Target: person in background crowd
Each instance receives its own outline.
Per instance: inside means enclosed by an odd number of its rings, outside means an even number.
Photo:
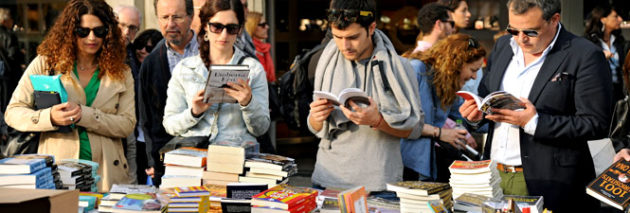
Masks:
[[[487,122],[490,126],[485,148],[484,158],[496,161],[501,180],[501,187],[505,195],[528,195],[544,197],[544,207],[558,213],[571,212],[597,212],[600,202],[585,193],[585,186],[595,178],[594,164],[586,141],[606,137],[611,117],[612,111],[611,78],[610,72],[601,72],[609,69],[603,52],[590,42],[567,31],[560,22],[561,0],[509,0],[507,4],[509,24],[507,30],[512,35],[501,37],[495,45],[487,64],[488,71],[479,87],[479,94],[482,98],[492,92],[502,90],[522,99],[523,110],[493,109],[493,114],[482,115],[474,101],[467,99],[458,111],[475,127]]]
[[[406,60],[397,54],[391,42],[382,31],[376,29],[376,8],[374,0],[332,0],[328,12],[328,19],[333,38],[326,46],[319,59],[314,84],[314,90],[336,94],[349,87],[359,88],[369,96],[369,105],[350,101],[350,107],[336,106],[326,99],[316,99],[310,105],[310,112],[307,123],[310,131],[320,139],[312,181],[315,187],[350,188],[362,185],[375,196],[396,197],[390,192],[384,192],[386,183],[401,181],[403,168],[400,149],[400,138],[417,139],[421,134],[424,120],[420,105],[418,86],[413,69]]]
[[[265,133],[269,127],[270,119],[268,107],[268,98],[267,83],[262,65],[255,59],[246,55],[234,45],[245,21],[241,0],[208,0],[200,10],[200,22],[205,24],[197,36],[200,42],[198,56],[189,57],[181,61],[173,70],[173,76],[169,82],[163,124],[167,132],[172,135],[188,137],[195,136],[210,136],[209,140],[211,144],[227,142],[237,146],[250,142],[256,142],[256,137]],[[248,65],[250,69],[248,79],[240,79],[236,82],[228,82],[228,88],[224,88],[226,94],[237,100],[237,103],[204,103],[205,84],[208,73],[207,67],[216,64],[236,64],[240,62],[244,65]]]
[[[7,8],[0,8],[0,62],[2,62],[0,69],[4,71],[0,73],[1,80],[4,87],[0,93],[0,111],[5,110],[7,104],[19,80],[23,73],[23,69],[22,65],[26,62],[24,56],[19,48],[19,43],[17,38],[13,31],[13,27],[14,23],[11,15],[11,11]]]
[[[256,49],[256,56],[263,66],[266,73],[266,77],[268,82],[276,82],[275,68],[271,56],[271,44],[264,42],[268,37],[269,26],[264,18],[261,13],[255,12],[249,12],[245,26],[245,30],[253,37],[253,42]]]
[[[459,32],[460,29],[463,29],[468,27],[470,23],[470,20],[471,14],[466,0],[439,0],[438,3],[450,7],[453,12],[452,16],[455,23],[456,29],[455,27],[455,32]]]
[[[419,139],[401,139],[402,158],[405,169],[405,180],[425,180],[443,182],[448,182],[450,177],[449,166],[455,160],[465,160],[455,153],[462,154],[456,149],[463,149],[467,130],[441,128],[448,117],[454,120],[463,118],[457,110],[463,101],[455,93],[470,79],[476,78],[476,74],[482,65],[486,52],[480,43],[467,34],[455,34],[439,41],[425,52],[417,52],[411,55],[411,64],[415,71],[418,80],[420,97],[422,108],[425,114],[422,135]],[[472,140],[467,142],[472,148],[476,147],[476,143]],[[440,144],[434,146],[434,142]]]
[[[133,77],[128,67],[124,62],[125,58],[123,40],[111,7],[101,0],[71,0],[66,6],[38,49],[38,55],[30,64],[19,82],[5,114],[6,122],[12,127],[20,131],[42,132],[37,153],[54,155],[56,159],[83,159],[96,162],[100,165],[98,173],[102,178],[98,185],[98,191],[108,191],[112,184],[130,183],[127,171],[128,164],[123,152],[121,139],[127,137],[133,130],[136,121],[135,114]],[[34,74],[47,75],[50,69],[56,74],[61,74],[61,81],[68,95],[68,101],[45,109],[33,110],[33,88],[29,76]],[[60,126],[68,126],[73,124],[75,126],[70,133],[56,132]]]
[[[630,144],[628,140],[626,140],[622,142],[618,142],[618,144],[613,144],[615,148],[618,152],[617,153],[614,157],[613,162],[615,162],[621,159],[623,159],[627,161],[630,161]],[[628,53],[625,57],[625,62],[622,69],[623,75],[623,81],[625,86],[624,89],[624,93],[626,94],[630,94],[630,53]],[[630,139],[630,133],[626,133],[629,137]]]
[[[162,34],[157,30],[153,29],[149,29],[140,33],[134,41],[134,45],[136,60],[141,64],[144,60],[152,51],[163,38]]]
[[[191,23],[191,29],[197,33],[200,31],[201,23],[200,25],[199,14],[200,8],[205,4],[206,0],[192,0],[194,8],[193,19]]]
[[[251,35],[246,31],[242,31],[238,38],[236,42],[236,47],[240,49],[245,52],[247,56],[252,57],[257,59],[256,56],[256,49],[253,42]],[[248,0],[240,0],[243,6],[244,14],[245,18],[247,19],[249,13],[248,4]]]
[[[421,51],[423,51],[429,48],[435,43],[453,33],[455,29],[455,24],[452,18],[452,10],[445,6],[435,3],[430,3],[425,5],[418,11],[417,22],[419,26],[420,32],[417,37],[417,42],[415,48],[408,51],[402,54],[403,57],[407,57],[412,54]]]
[[[140,69],[140,87],[139,91],[146,115],[146,120],[142,125],[146,131],[145,137],[147,144],[148,164],[150,168],[146,169],[147,175],[153,176],[153,182],[157,187],[161,182],[161,177],[164,172],[164,165],[160,160],[159,151],[164,145],[173,138],[164,129],[162,123],[167,96],[166,92],[168,83],[171,77],[171,73],[176,64],[184,58],[199,54],[199,48],[195,33],[190,27],[193,13],[193,7],[192,0],[155,0],[154,5],[160,30],[164,37],[163,40],[156,44],[156,48],[145,58]]]
[[[132,6],[120,5],[114,8],[114,13],[118,21],[118,26],[122,32],[121,36],[126,46],[127,54],[126,64],[130,67],[134,78],[134,84],[137,85],[139,64],[135,59],[135,53],[133,49],[132,41],[138,31],[141,20],[141,16],[138,10]],[[135,98],[136,108],[136,120],[138,121],[136,127],[139,131],[135,131],[122,141],[125,148],[125,155],[129,164],[128,171],[129,171],[131,184],[135,184],[143,180],[138,180],[138,176],[136,175],[137,167],[137,141],[144,143],[143,131],[141,131],[139,126],[140,120],[139,103],[137,98]],[[144,155],[144,150],[141,150],[141,155]],[[138,136],[136,132],[138,132],[143,135]],[[138,92],[134,88],[135,95]],[[144,179],[146,182],[146,174]],[[137,89],[137,86],[133,87]]]
[[[624,62],[624,57],[628,51],[628,44],[621,34],[620,25],[623,20],[621,16],[617,13],[615,9],[606,4],[602,4],[594,8],[587,17],[585,33],[585,37],[603,50],[605,56],[608,61],[612,77],[613,97],[613,101],[621,100],[624,96],[624,87],[621,73]]]

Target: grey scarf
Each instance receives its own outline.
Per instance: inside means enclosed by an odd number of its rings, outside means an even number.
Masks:
[[[314,84],[314,90],[326,91],[335,94],[346,88],[353,87],[361,89],[374,99],[385,121],[394,129],[406,130],[413,129],[410,138],[416,138],[420,136],[424,119],[419,96],[417,79],[413,70],[408,61],[397,54],[392,43],[381,30],[376,29],[373,36],[374,50],[364,70],[357,70],[352,61],[345,59],[333,40],[327,44],[318,62]],[[334,110],[330,117],[324,122],[324,128],[317,135],[323,138],[333,139],[336,131],[345,130],[351,123],[340,110]]]

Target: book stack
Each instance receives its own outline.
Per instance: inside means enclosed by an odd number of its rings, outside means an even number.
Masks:
[[[433,201],[440,203],[445,207],[450,209],[452,206],[452,190],[448,183],[413,181],[402,181],[400,182],[386,183],[387,190],[396,192],[398,198],[400,198],[400,212],[432,212],[428,204]]]
[[[167,205],[168,212],[207,212],[209,207],[209,198],[212,193],[207,187],[203,186],[193,186],[189,187],[178,187],[174,188],[171,195],[169,195],[170,198]]]
[[[470,212],[468,211],[476,212],[480,212],[482,211],[482,207],[484,202],[490,199],[491,198],[487,196],[470,193],[465,193],[455,199],[454,198],[454,202],[453,209],[457,211]]]
[[[544,208],[543,207],[544,203],[543,198],[542,196],[525,196],[509,195],[505,195],[502,200],[507,200],[507,201],[511,200],[515,202],[516,206],[523,212],[538,213],[542,213]]]
[[[55,184],[55,189],[60,189],[64,186],[61,180],[60,175],[57,169],[57,164],[56,166],[54,155],[38,154],[23,154],[19,155],[15,155],[12,157],[16,158],[23,159],[44,159],[46,162],[46,167],[50,167],[52,175],[54,184]]]
[[[455,161],[448,167],[451,173],[451,177],[449,181],[453,189],[453,196],[455,199],[465,193],[471,193],[494,198],[499,198],[503,196],[502,190],[500,187],[501,180],[496,169],[496,163],[491,160],[487,160],[483,161]]]
[[[320,213],[339,213],[340,211],[339,206],[338,195],[341,191],[328,188],[324,190],[319,193],[316,200],[318,204],[320,211]]]
[[[338,194],[338,198],[339,208],[342,213],[348,212],[355,213],[368,213],[367,200],[367,193],[364,186],[360,186],[343,191]]]
[[[160,188],[184,187],[195,186],[201,186],[201,181],[206,164],[207,150],[203,149],[188,147],[183,147],[178,149],[167,152],[164,156],[165,171]]]
[[[297,165],[293,158],[273,154],[263,153],[253,153],[248,155],[244,165],[248,170],[244,176],[239,177],[239,182],[258,183],[264,183],[272,187],[280,183],[284,183],[288,182],[288,177],[297,174]]]
[[[252,197],[251,204],[251,213],[262,212],[294,213],[305,213],[311,211],[317,207],[316,198],[318,194],[317,190],[311,188],[290,186],[285,184],[279,184]]]
[[[90,190],[82,190],[80,191],[84,191],[97,192],[97,189],[98,191],[97,185],[101,178],[97,173],[99,169],[99,164],[95,162],[87,160],[79,159],[64,159],[60,161],[63,162],[67,162],[79,164],[81,165],[90,167],[91,172],[89,177],[85,177],[85,184],[89,184],[90,186]]]
[[[158,199],[156,194],[147,193],[145,194],[127,194],[116,203],[113,208],[111,212],[117,212],[124,213],[133,212],[160,213],[165,211],[165,207]]]
[[[112,212],[114,207],[118,201],[119,201],[127,194],[114,193],[110,193],[108,194],[102,198],[98,206],[98,212]]]
[[[209,145],[207,153],[207,171],[203,175],[203,184],[227,185],[228,183],[235,182],[239,182],[239,177],[243,172],[245,157],[245,149],[242,147],[237,147],[218,145]]]
[[[63,189],[86,191],[92,191],[92,187],[95,182],[93,176],[92,167],[88,165],[76,162],[62,160],[58,162],[57,166],[63,183]]]
[[[53,176],[50,167],[47,167],[47,163],[45,159],[37,158],[30,159],[18,158],[6,158],[0,160],[0,188],[11,188],[42,189],[55,189],[54,177]]]

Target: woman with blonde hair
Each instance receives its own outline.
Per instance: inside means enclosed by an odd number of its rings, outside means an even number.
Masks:
[[[125,51],[117,21],[110,6],[102,0],[70,0],[37,51],[38,55],[30,64],[19,82],[5,113],[5,118],[8,125],[20,131],[41,132],[38,153],[54,155],[56,159],[83,159],[97,162],[99,166],[98,173],[102,178],[98,185],[98,191],[108,191],[113,183],[129,183],[127,168],[127,161],[124,155],[121,139],[127,137],[133,130],[136,122],[135,118],[134,87],[131,72],[125,62]],[[67,102],[43,109],[34,110],[34,91],[29,75],[47,75],[50,70],[57,74],[61,74],[61,82],[67,92]],[[70,132],[57,132],[60,126],[74,126]]]
[[[403,162],[405,168],[404,175],[406,180],[427,180],[443,182],[448,182],[450,175],[448,167],[453,160],[460,159],[460,155],[453,155],[463,148],[467,131],[459,129],[441,129],[448,117],[454,120],[463,119],[458,110],[462,102],[455,94],[462,88],[467,80],[476,78],[476,73],[483,64],[483,59],[486,53],[485,49],[471,36],[463,34],[455,34],[439,41],[426,51],[422,52],[417,52],[409,56],[410,62],[416,73],[422,106],[425,117],[422,135],[419,139],[402,139],[401,147]],[[471,147],[477,146],[472,142],[467,142]]]
[[[256,51],[256,55],[260,62],[263,66],[266,73],[266,77],[268,82],[276,82],[275,68],[271,56],[270,48],[271,50],[271,44],[264,42],[268,37],[269,26],[264,17],[261,13],[257,12],[249,12],[247,16],[247,20],[245,24],[245,28],[247,32],[251,35]]]

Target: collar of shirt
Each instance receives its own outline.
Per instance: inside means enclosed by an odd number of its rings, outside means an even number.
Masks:
[[[515,58],[512,59],[518,59],[520,64],[524,64],[524,56],[522,50],[518,44],[515,40],[513,36],[510,40],[510,45],[514,54]],[[558,24],[557,31],[552,41],[543,52],[543,54],[536,61],[540,60],[544,60],[544,59],[550,50],[552,49],[556,42],[560,31],[561,31],[562,27],[562,26],[559,22]],[[533,63],[535,62],[531,63],[529,64],[535,64]]]

